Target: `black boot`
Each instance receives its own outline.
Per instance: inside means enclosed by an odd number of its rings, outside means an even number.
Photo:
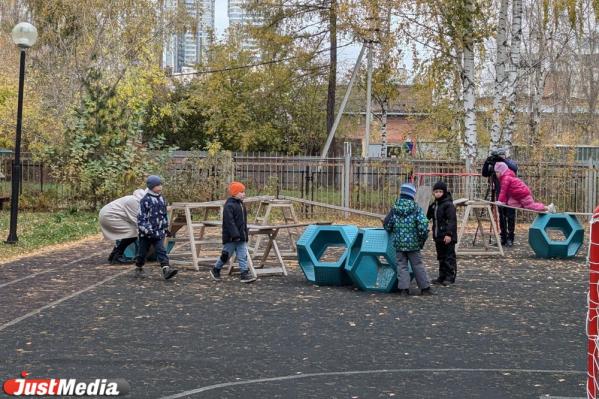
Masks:
[[[221,278],[220,274],[221,270],[216,268],[217,267],[213,267],[210,271],[211,278],[216,281],[220,281],[221,279]]]
[[[173,277],[178,273],[178,270],[175,268],[173,268],[168,265],[161,265],[162,269],[163,278],[166,280],[168,280]]]
[[[434,285],[438,285],[447,286],[448,284],[448,282],[446,280],[439,277],[440,278],[434,279],[431,283]]]
[[[421,289],[421,295],[424,296],[430,296],[434,295],[434,293],[431,288],[430,286],[424,289]]]
[[[402,297],[407,297],[411,294],[410,293],[409,289],[399,289],[399,296]]]

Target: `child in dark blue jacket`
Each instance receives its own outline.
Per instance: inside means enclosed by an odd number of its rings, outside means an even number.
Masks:
[[[230,196],[225,203],[223,211],[222,239],[223,247],[221,255],[210,272],[211,276],[214,280],[219,281],[221,269],[229,260],[233,254],[236,254],[237,259],[241,273],[240,281],[244,283],[249,283],[255,281],[256,277],[251,274],[248,269],[248,247],[249,231],[247,225],[247,211],[243,202],[245,195],[245,186],[239,182],[232,182],[228,189]]]
[[[141,277],[144,276],[143,267],[145,263],[147,254],[150,246],[154,246],[158,261],[160,262],[163,278],[167,280],[173,277],[177,274],[178,270],[169,266],[169,259],[164,245],[164,240],[167,233],[168,223],[166,199],[161,195],[162,189],[162,182],[160,177],[152,175],[148,177],[147,182],[148,191],[141,201],[138,215],[139,247],[136,262],[136,275]]]

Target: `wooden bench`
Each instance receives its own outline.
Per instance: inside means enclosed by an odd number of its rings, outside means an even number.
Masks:
[[[4,202],[9,202],[10,200],[10,196],[4,196],[0,195],[0,210],[3,210]]]

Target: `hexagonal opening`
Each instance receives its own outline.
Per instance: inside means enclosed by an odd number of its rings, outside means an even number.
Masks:
[[[322,254],[318,259],[319,262],[328,263],[336,263],[340,261],[346,249],[345,245],[333,244],[325,247],[325,248]]]
[[[562,229],[552,228],[546,228],[545,231],[546,234],[550,241],[564,241],[568,238],[567,237],[565,233]]]
[[[319,262],[335,264],[341,260],[347,248],[344,238],[340,231],[331,231],[323,230],[318,232],[315,238],[310,245],[311,250]]]
[[[386,289],[390,284],[394,284],[396,277],[396,273],[389,260],[384,255],[363,253],[358,261],[360,265],[356,268],[355,273],[359,278],[365,287],[368,287],[372,289]]]
[[[568,220],[564,218],[552,218],[547,221],[544,229],[545,233],[549,240],[554,241],[566,241],[572,234],[574,230]]]

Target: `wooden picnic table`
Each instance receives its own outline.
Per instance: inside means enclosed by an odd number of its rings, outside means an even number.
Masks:
[[[314,223],[298,223],[278,225],[268,225],[248,224],[249,236],[263,235],[267,237],[268,241],[265,250],[261,257],[257,266],[255,266],[248,247],[248,267],[254,276],[263,275],[282,274],[286,276],[288,275],[285,263],[284,261],[277,242],[277,237],[281,229],[285,229],[301,227],[305,227],[314,224],[319,224],[330,225],[332,222],[318,222]],[[278,263],[278,266],[267,268],[264,267],[271,251],[274,249],[276,259]],[[222,226],[222,221],[204,221],[203,224],[207,227],[217,227]],[[228,272],[230,275],[233,270],[233,263],[231,261]]]
[[[218,218],[222,220],[222,214],[224,205],[227,200],[216,200],[218,201],[198,202],[174,202],[168,206],[168,210],[169,230],[173,236],[166,241],[184,243],[189,246],[190,252],[185,252],[173,251],[173,256],[191,256],[191,263],[196,270],[200,270],[198,264],[209,259],[199,257],[202,246],[213,244],[218,244],[218,240],[205,239],[205,231],[206,225],[202,221],[208,220],[211,212],[217,212]],[[259,196],[246,198],[244,202],[248,203],[257,202],[272,198],[271,196]],[[187,227],[187,232],[186,237],[179,237],[175,238],[176,233],[183,227]],[[192,212],[197,212],[201,212],[200,221],[193,221]],[[198,237],[194,236],[197,231]]]

